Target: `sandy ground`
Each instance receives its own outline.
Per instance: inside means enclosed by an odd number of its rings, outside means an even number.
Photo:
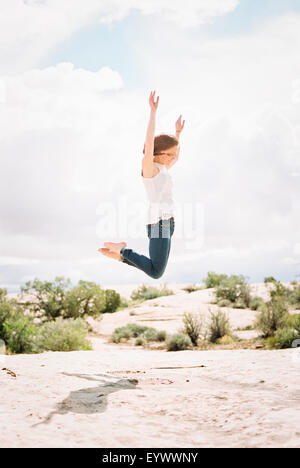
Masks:
[[[175,295],[151,300],[127,311],[105,315],[99,326],[100,335],[91,337],[94,350],[63,353],[51,352],[35,355],[0,356],[0,447],[170,447],[300,447],[300,348],[270,351],[258,349],[192,351],[170,352],[109,343],[108,336],[115,327],[129,322],[144,323],[169,332],[178,331],[184,311],[207,313],[211,296],[210,289],[187,294],[178,287]],[[227,312],[234,329],[249,325],[256,319],[253,311],[224,308]],[[251,285],[263,296],[267,294],[264,285]]]

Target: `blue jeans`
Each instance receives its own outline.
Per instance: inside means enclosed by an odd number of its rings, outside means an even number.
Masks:
[[[174,216],[165,220],[161,220],[156,223],[146,225],[148,238],[150,239],[149,246],[149,252],[150,258],[140,254],[130,249],[123,247],[120,252],[122,261],[143,271],[152,278],[158,279],[163,275],[168,261],[171,244],[171,238],[174,232],[175,224]]]

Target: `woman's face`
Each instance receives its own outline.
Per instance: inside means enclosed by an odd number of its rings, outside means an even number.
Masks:
[[[176,157],[179,149],[177,145],[176,145],[166,150],[164,150],[154,157],[154,161],[166,165],[170,164]]]

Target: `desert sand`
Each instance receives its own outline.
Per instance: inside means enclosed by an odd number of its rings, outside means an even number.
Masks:
[[[0,356],[0,390],[1,394],[0,447],[120,447],[124,448],[231,447],[300,447],[300,349],[275,350],[253,349],[188,350],[177,352],[141,348],[125,344],[109,343],[109,337],[114,328],[133,322],[147,325],[173,333],[181,327],[183,311],[207,315],[209,307],[212,311],[217,306],[210,304],[213,290],[201,290],[189,294],[181,289],[184,285],[167,284],[177,294],[150,300],[135,307],[112,314],[104,314],[102,322],[95,324],[98,332],[90,337],[94,351],[50,352],[33,355]],[[237,331],[253,323],[256,316],[255,311],[224,308],[236,333],[244,339],[250,339],[257,335],[256,331]],[[137,285],[119,286],[104,286],[112,287],[128,298]],[[254,293],[267,299],[267,291],[263,284],[250,285]]]

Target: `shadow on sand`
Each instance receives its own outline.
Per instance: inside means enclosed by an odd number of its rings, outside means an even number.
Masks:
[[[74,374],[63,372],[63,375],[80,378],[95,382],[99,382],[101,385],[85,388],[70,392],[69,396],[57,404],[55,410],[48,414],[44,420],[31,426],[32,427],[49,423],[55,414],[65,414],[69,412],[80,413],[85,414],[100,413],[105,411],[107,407],[107,396],[112,393],[126,389],[135,389],[139,381],[135,379],[119,379],[106,374],[97,374],[93,375],[87,374]]]

